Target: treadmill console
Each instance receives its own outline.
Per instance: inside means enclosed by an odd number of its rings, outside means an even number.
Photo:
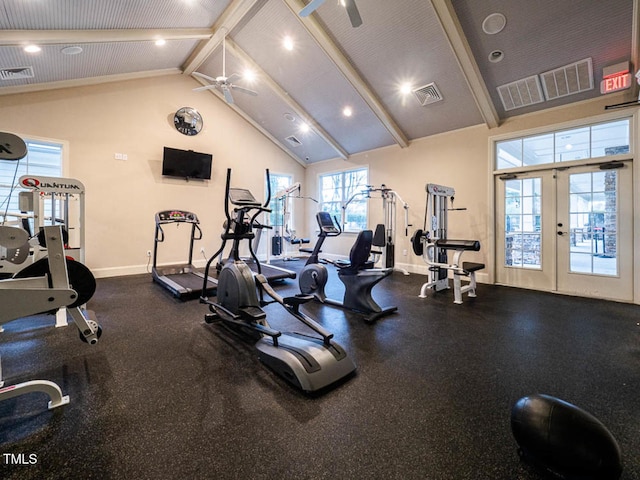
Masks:
[[[179,210],[167,210],[156,213],[155,219],[157,224],[172,223],[182,222],[189,223],[200,223],[195,213]]]
[[[260,207],[261,203],[257,201],[250,191],[248,189],[236,188],[229,188],[229,199],[232,204],[239,206]]]

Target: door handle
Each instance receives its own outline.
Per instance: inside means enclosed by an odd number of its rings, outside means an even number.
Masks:
[[[562,236],[569,233],[570,232],[557,231],[557,235]]]

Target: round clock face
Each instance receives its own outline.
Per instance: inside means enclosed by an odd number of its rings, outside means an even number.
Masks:
[[[192,136],[198,134],[201,130],[203,126],[203,120],[198,111],[190,107],[184,107],[175,112],[174,119],[174,125],[179,132],[185,135]]]

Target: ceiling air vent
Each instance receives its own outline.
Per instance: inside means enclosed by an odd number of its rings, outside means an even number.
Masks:
[[[544,100],[543,94],[538,76],[536,75],[530,77],[497,87],[505,111],[521,108],[526,106],[543,102]]]
[[[422,106],[440,101],[444,99],[433,81],[432,83],[419,87],[413,90],[414,94]]]
[[[293,147],[297,147],[303,144],[302,143],[302,142],[293,135],[292,135],[285,138]]]
[[[541,74],[542,83],[546,99],[550,100],[574,94],[593,89],[594,85],[593,80],[592,61],[591,57],[586,59]]]
[[[13,80],[18,79],[33,78],[34,76],[32,67],[16,67],[12,68],[0,68],[0,80]]]

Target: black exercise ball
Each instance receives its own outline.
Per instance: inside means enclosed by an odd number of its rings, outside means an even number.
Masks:
[[[522,459],[566,478],[590,480],[614,480],[620,477],[622,470],[621,454],[617,441],[605,426],[592,415],[572,404],[548,395],[535,394],[521,398],[516,402],[511,413],[511,426],[514,437],[519,446],[519,452]]]

